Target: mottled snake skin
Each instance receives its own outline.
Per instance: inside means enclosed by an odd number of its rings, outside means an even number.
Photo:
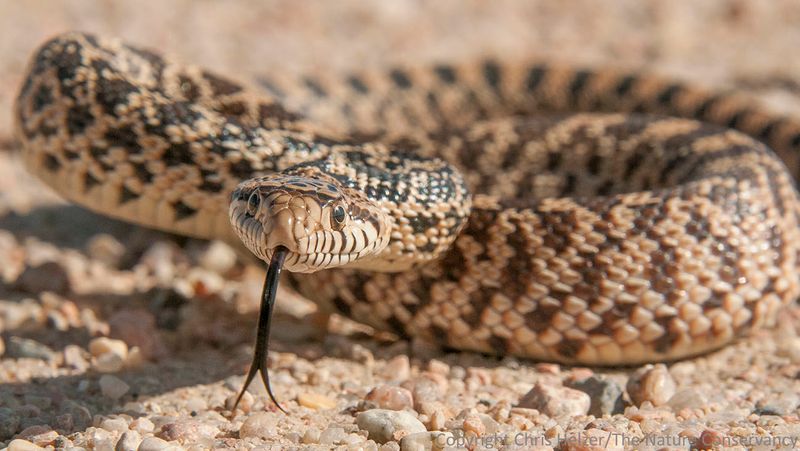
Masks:
[[[781,310],[798,296],[798,199],[791,173],[799,169],[800,121],[772,114],[748,99],[646,75],[608,70],[584,70],[537,62],[494,61],[295,78],[276,73],[247,86],[191,66],[175,64],[150,51],[85,34],[67,34],[47,42],[33,58],[16,106],[16,127],[28,168],[68,199],[103,214],[176,233],[239,243],[227,218],[230,194],[241,181],[324,158],[343,146],[365,152],[406,152],[409,158],[439,158],[452,164],[473,194],[471,211],[464,227],[418,210],[400,193],[415,183],[389,185],[355,173],[393,216],[390,250],[411,268],[396,272],[378,272],[347,268],[290,276],[303,293],[321,305],[376,327],[458,348],[570,363],[612,365],[676,359],[721,347],[743,333],[772,324]]]

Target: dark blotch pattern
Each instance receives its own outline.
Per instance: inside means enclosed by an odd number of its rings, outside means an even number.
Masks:
[[[393,69],[390,73],[390,77],[397,87],[403,89],[409,89],[412,85],[411,81],[407,73],[400,69]]]
[[[189,206],[182,202],[175,203],[173,206],[175,213],[175,220],[184,220],[191,217],[197,213],[196,209]]]
[[[243,88],[238,84],[233,82],[225,78],[221,77],[209,72],[203,72],[203,77],[209,84],[212,90],[214,96],[221,96],[234,94],[240,92]]]
[[[81,105],[77,105],[70,108],[67,114],[67,131],[72,136],[77,136],[82,134],[94,123],[94,117],[88,106]]]
[[[435,73],[442,82],[446,84],[454,84],[456,81],[456,74],[455,70],[452,66],[444,65],[439,65],[434,68]]]

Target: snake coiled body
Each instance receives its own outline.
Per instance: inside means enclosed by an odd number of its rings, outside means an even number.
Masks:
[[[800,121],[770,113],[750,100],[656,77],[611,70],[587,70],[534,62],[503,63],[495,61],[296,78],[276,74],[259,78],[256,86],[244,85],[195,67],[176,64],[153,52],[85,34],[68,34],[46,43],[33,58],[16,104],[17,132],[28,168],[65,197],[100,213],[176,233],[237,243],[261,225],[235,226],[246,214],[237,209],[231,229],[228,209],[243,208],[262,177],[281,172],[287,185],[310,172],[339,183],[365,203],[363,208],[348,202],[347,217],[367,225],[336,242],[324,243],[325,230],[304,245],[319,249],[356,248],[363,241],[384,240],[368,252],[286,259],[294,282],[310,299],[372,326],[458,348],[570,363],[612,365],[676,359],[716,349],[746,332],[773,324],[780,310],[798,296],[798,196],[790,170],[797,174]],[[339,187],[303,182],[310,195],[334,199]],[[263,241],[246,239],[244,244],[264,259],[270,255]],[[376,206],[383,220],[369,222],[367,205]],[[315,207],[286,200],[286,207],[311,212]],[[336,215],[307,226],[336,227]],[[345,267],[306,274],[324,264]]]

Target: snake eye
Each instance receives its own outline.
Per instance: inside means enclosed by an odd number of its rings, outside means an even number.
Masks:
[[[260,198],[259,193],[255,192],[250,195],[247,204],[247,212],[250,216],[254,216],[258,210],[260,203]]]
[[[341,224],[345,221],[346,215],[345,209],[340,205],[338,205],[333,209],[332,213],[332,217],[335,223],[337,224]]]

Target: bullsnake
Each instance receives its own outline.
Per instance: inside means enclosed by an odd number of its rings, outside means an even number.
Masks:
[[[28,169],[68,199],[102,214],[175,233],[244,245],[265,261],[273,260],[273,279],[285,266],[294,285],[326,311],[336,311],[375,327],[461,349],[584,365],[615,365],[679,359],[718,348],[746,332],[773,324],[780,310],[798,296],[798,199],[790,169],[797,173],[800,121],[771,113],[748,98],[636,72],[584,69],[537,61],[502,62],[496,60],[297,77],[275,72],[246,85],[194,66],[177,64],[154,52],[91,34],[71,33],[49,40],[33,57],[15,106],[16,130]],[[252,372],[265,365],[267,332],[261,333]]]

